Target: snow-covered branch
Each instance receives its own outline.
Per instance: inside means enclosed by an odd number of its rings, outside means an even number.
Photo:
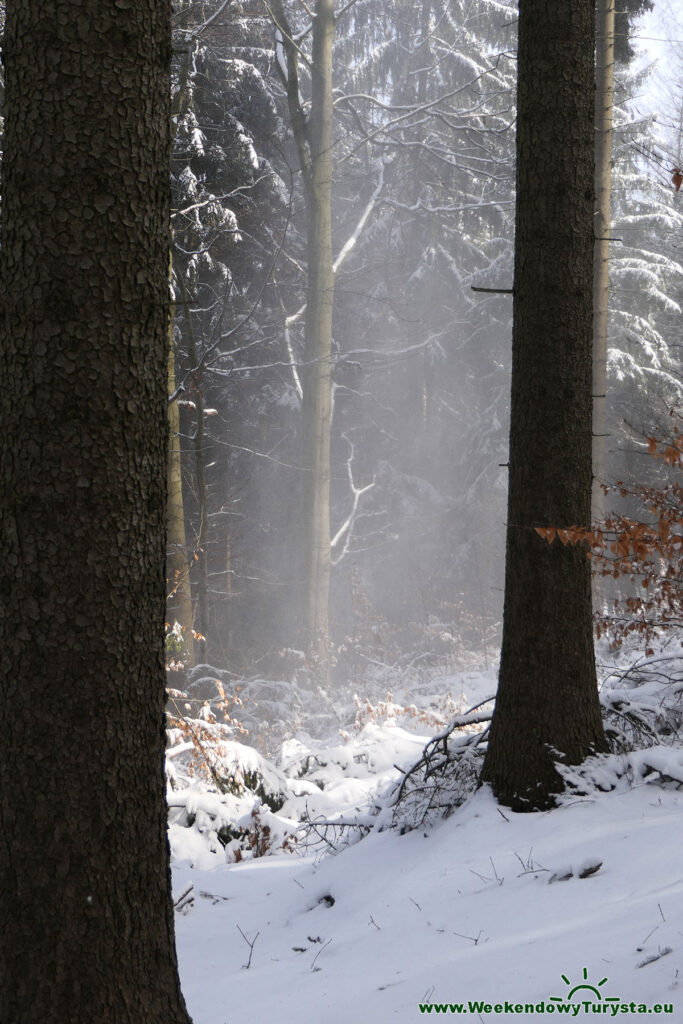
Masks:
[[[354,481],[353,472],[353,461],[356,447],[345,432],[342,436],[349,446],[349,454],[346,462],[346,466],[352,497],[352,507],[347,517],[330,541],[330,547],[332,551],[345,537],[343,548],[337,557],[332,560],[332,565],[336,566],[348,551],[353,527],[361,497],[375,486],[375,478],[368,484],[363,487],[357,487]]]

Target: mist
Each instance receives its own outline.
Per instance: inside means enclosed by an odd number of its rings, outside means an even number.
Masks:
[[[191,55],[176,58],[177,133],[174,154],[174,328],[180,423],[175,445],[180,452],[189,586],[194,612],[174,661],[179,681],[203,676],[192,663],[208,664],[229,679],[297,683],[314,693],[383,692],[401,682],[421,683],[464,667],[496,664],[501,628],[506,510],[514,223],[516,6],[508,2],[389,5],[369,0],[354,4],[335,25],[331,61],[331,184],[329,189],[333,285],[322,298],[333,306],[327,348],[312,349],[316,274],[311,277],[311,220],[315,215],[305,161],[315,148],[296,129],[297,119],[322,118],[325,105],[308,70],[313,32],[304,8],[278,4],[270,17],[227,12],[190,41]],[[613,225],[608,372],[608,478],[632,477],[646,437],[680,401],[680,362],[672,342],[675,278],[680,269],[660,217],[678,225],[679,216],[641,158],[654,128],[630,107],[640,74],[624,48],[617,70],[613,188]],[[309,439],[323,429],[313,381],[326,375],[330,413],[313,465]],[[288,86],[287,39],[302,39],[296,63],[297,91]],[[313,529],[328,535],[329,547],[310,570]],[[180,4],[177,30],[189,31],[194,14]],[[648,295],[647,331],[641,307],[634,284]],[[168,623],[177,620],[177,587],[169,600]]]

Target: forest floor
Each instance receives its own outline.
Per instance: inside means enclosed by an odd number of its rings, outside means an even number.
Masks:
[[[182,985],[194,1024],[293,1024],[302,1020],[329,1024],[408,1023],[437,1012],[471,1021],[536,1020],[547,1015],[627,1017],[636,1012],[683,1020],[683,832],[683,749],[675,743],[598,760],[575,791],[554,811],[523,815],[498,807],[488,788],[474,793],[446,819],[407,832],[373,829],[366,837],[327,854],[322,846],[227,864],[224,852],[207,854],[192,829],[171,830],[176,900],[194,887],[175,919]],[[431,734],[408,731],[390,719],[382,723],[368,721],[354,738],[345,768],[340,762],[338,740],[330,742],[323,811],[328,821],[337,811],[345,820],[400,776],[395,766],[413,763]],[[467,675],[469,705],[488,695],[494,674]]]

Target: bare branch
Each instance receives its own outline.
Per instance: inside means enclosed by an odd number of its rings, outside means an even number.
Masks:
[[[204,22],[200,25],[189,31],[183,30],[182,34],[185,41],[190,42],[196,39],[216,20],[232,0],[225,0],[216,11]]]
[[[254,946],[260,934],[259,931],[251,942],[242,930],[239,925],[236,925],[237,929],[249,947],[250,951],[249,956],[247,963],[243,965],[243,969],[249,969],[251,965],[253,953]]]

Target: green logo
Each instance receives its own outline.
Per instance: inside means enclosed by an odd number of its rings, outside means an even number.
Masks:
[[[595,985],[588,983],[588,970],[584,966],[583,971],[583,979],[581,983],[573,985],[569,978],[564,974],[560,976],[565,984],[571,990],[563,997],[556,996],[550,997],[550,1001],[559,1003],[570,1002],[577,993],[592,993],[596,999],[592,1000],[608,1003],[620,1003],[620,997],[603,997],[600,989],[609,979],[606,977],[602,979]],[[579,1002],[587,1002],[585,996],[579,998]]]

